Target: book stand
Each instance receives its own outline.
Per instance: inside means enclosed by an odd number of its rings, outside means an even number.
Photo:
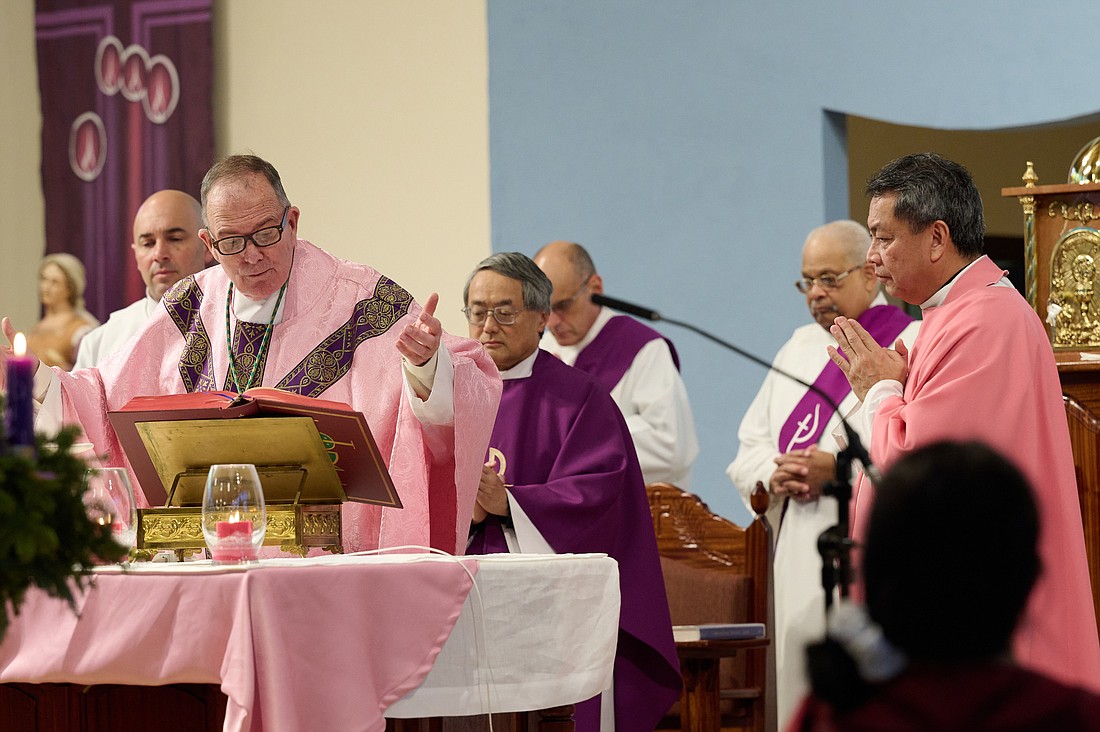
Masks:
[[[159,550],[172,549],[182,557],[206,548],[201,522],[201,505],[209,466],[224,463],[252,463],[259,474],[266,504],[267,526],[264,544],[302,555],[315,546],[337,554],[341,551],[342,537],[340,514],[342,503],[348,499],[330,452],[311,417],[262,417],[236,420],[200,419],[136,423],[137,431],[167,496],[163,507],[139,509],[137,549],[138,558],[149,558]],[[387,499],[367,501],[380,505],[401,506],[395,492]]]

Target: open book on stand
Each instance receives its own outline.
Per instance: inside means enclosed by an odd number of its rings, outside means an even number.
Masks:
[[[253,463],[262,475],[266,500],[287,503],[338,503],[346,500],[400,508],[401,502],[364,416],[342,402],[322,400],[267,387],[256,387],[239,395],[228,391],[137,397],[108,415],[150,505],[199,505],[209,465],[221,463]]]
[[[674,642],[687,642],[705,640],[733,640],[763,638],[765,634],[765,626],[761,623],[710,623],[712,624],[689,625],[673,625]]]

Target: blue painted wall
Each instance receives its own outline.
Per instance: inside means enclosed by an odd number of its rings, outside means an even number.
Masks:
[[[769,360],[793,328],[809,319],[804,302],[791,285],[798,274],[802,241],[811,228],[848,212],[844,116],[850,114],[896,123],[937,128],[988,129],[1035,125],[1082,117],[1100,108],[1089,81],[1096,63],[1089,43],[1073,44],[1073,27],[1094,17],[1095,3],[1065,0],[1053,7],[1015,1],[893,3],[852,1],[767,3],[742,0],[557,0],[488,0],[492,250],[533,252],[544,242],[561,238],[580,241],[593,253],[609,294],[651,306],[670,317],[691,321]],[[763,370],[680,328],[660,326],[678,345],[701,439],[693,488],[718,512],[742,523],[748,516],[723,473],[735,453],[737,424],[763,378]]]

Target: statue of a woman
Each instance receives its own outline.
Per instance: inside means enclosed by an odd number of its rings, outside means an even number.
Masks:
[[[27,336],[28,347],[44,364],[68,370],[72,368],[80,339],[100,323],[84,307],[85,270],[79,259],[68,253],[58,253],[45,256],[39,268],[39,295],[42,307],[42,317]]]

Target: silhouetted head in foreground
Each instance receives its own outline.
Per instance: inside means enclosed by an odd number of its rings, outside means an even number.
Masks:
[[[885,643],[875,643],[867,654],[853,653],[850,638],[864,631],[855,623],[851,632],[838,631],[832,620],[829,639],[808,649],[814,692],[841,711],[862,703],[872,692],[871,682],[886,680],[908,662],[956,663],[993,660],[1008,654],[1012,636],[1040,570],[1037,508],[1028,482],[1013,464],[983,444],[940,442],[917,450],[898,460],[886,474],[876,492],[862,558],[867,613],[874,634],[880,630]]]

